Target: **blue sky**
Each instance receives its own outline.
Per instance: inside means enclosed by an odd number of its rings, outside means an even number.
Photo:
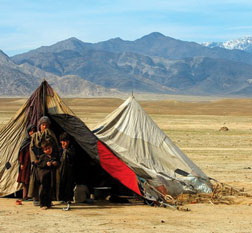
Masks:
[[[62,40],[72,37],[76,37],[82,41],[91,43],[108,40],[112,38],[119,37],[125,40],[134,40],[139,38],[152,32],[160,32],[165,35],[181,40],[198,42],[215,41],[224,41],[239,38],[245,36],[252,36],[252,1],[246,0],[146,0],[67,0],[0,0],[0,49],[10,56],[37,48],[44,45],[50,45]]]

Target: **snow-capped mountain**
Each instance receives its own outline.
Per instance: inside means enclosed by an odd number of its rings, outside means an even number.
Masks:
[[[205,42],[201,44],[207,47],[213,48],[215,47],[219,47],[232,50],[235,49],[242,50],[247,52],[252,53],[252,38],[251,36],[249,37],[245,37],[234,40],[230,40],[225,42]]]

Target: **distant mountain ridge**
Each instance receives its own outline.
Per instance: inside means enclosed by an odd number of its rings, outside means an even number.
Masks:
[[[136,92],[178,94],[203,95],[239,95],[252,96],[252,54],[238,50],[230,50],[223,48],[211,48],[192,42],[181,41],[164,35],[160,33],[155,32],[133,41],[125,41],[120,38],[116,38],[101,42],[95,43],[87,43],[73,37],[49,46],[43,46],[37,49],[11,57],[12,63],[34,80],[38,79],[36,75],[40,77],[45,76],[51,76],[55,86],[58,86],[68,94],[72,92],[76,95],[83,93],[80,89],[91,84],[88,92],[94,95],[104,93]],[[61,80],[61,83],[67,83],[64,87],[54,80]],[[97,92],[92,92],[92,90],[100,90]]]
[[[116,90],[107,89],[98,85],[92,84],[91,82],[84,80],[77,76],[64,76],[60,77],[51,73],[46,72],[34,66],[32,66],[26,63],[18,65],[11,61],[9,57],[0,50],[0,96],[28,96],[39,86],[41,81],[45,78],[52,85],[59,94],[66,96],[77,96],[81,97],[96,96],[115,96],[121,93]]]
[[[210,48],[206,47],[194,42],[188,42],[179,40],[169,37],[157,32],[152,33],[134,41],[126,41],[119,38],[111,39],[106,41],[95,43],[85,43],[78,39],[73,37],[50,46],[44,46],[26,53],[14,56],[12,58],[15,62],[20,63],[26,58],[29,58],[33,54],[50,52],[51,53],[55,53],[67,50],[76,52],[81,53],[88,50],[92,50],[105,51],[109,52],[116,53],[130,52],[147,56],[155,56],[162,57],[170,59],[182,59],[190,57],[199,56],[221,59],[226,59],[234,61],[247,63],[252,65],[252,54],[247,53],[243,51],[235,50],[234,51],[221,48],[218,47],[214,48]]]
[[[244,51],[250,53],[252,53],[252,37],[250,36],[246,36],[248,37],[238,38],[240,39],[231,40],[224,42],[206,42],[201,44],[203,45],[210,48],[216,48],[218,47],[227,49],[232,50],[236,49],[239,50]]]

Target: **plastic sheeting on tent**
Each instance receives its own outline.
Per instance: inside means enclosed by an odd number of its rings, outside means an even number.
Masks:
[[[211,184],[207,176],[179,149],[145,112],[132,95],[120,106],[115,111],[110,114],[98,125],[94,131],[98,138],[110,147],[116,155],[135,171],[136,174],[143,179],[143,184],[149,184],[146,186],[142,185],[146,192],[149,192],[148,186],[152,187],[164,185],[170,195],[177,195],[181,193],[197,193],[195,192],[207,193],[212,192],[211,188]]]

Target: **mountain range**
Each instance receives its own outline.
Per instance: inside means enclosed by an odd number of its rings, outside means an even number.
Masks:
[[[223,48],[233,50],[235,49],[244,51],[250,53],[252,53],[252,37],[246,36],[248,37],[245,37],[233,40],[229,40],[224,42],[205,42],[201,44],[203,45],[210,48]]]
[[[123,92],[133,92],[197,95],[252,96],[252,53],[238,49],[228,49],[217,46],[212,48],[193,42],[182,41],[155,32],[133,41],[127,41],[117,38],[97,43],[87,43],[73,37],[49,46],[44,46],[28,52],[10,57],[0,51],[0,95],[27,95],[36,87],[41,80],[46,79],[61,93],[65,95],[78,96],[119,95]]]
[[[52,85],[59,94],[69,96],[77,96],[81,97],[94,96],[116,96],[121,93],[116,90],[108,89],[98,85],[96,85],[86,80],[84,80],[77,76],[73,75],[58,76],[40,69],[27,63],[22,64],[18,65],[13,62],[7,55],[0,50],[0,96],[14,96],[18,97],[30,95],[39,85],[45,79]]]

